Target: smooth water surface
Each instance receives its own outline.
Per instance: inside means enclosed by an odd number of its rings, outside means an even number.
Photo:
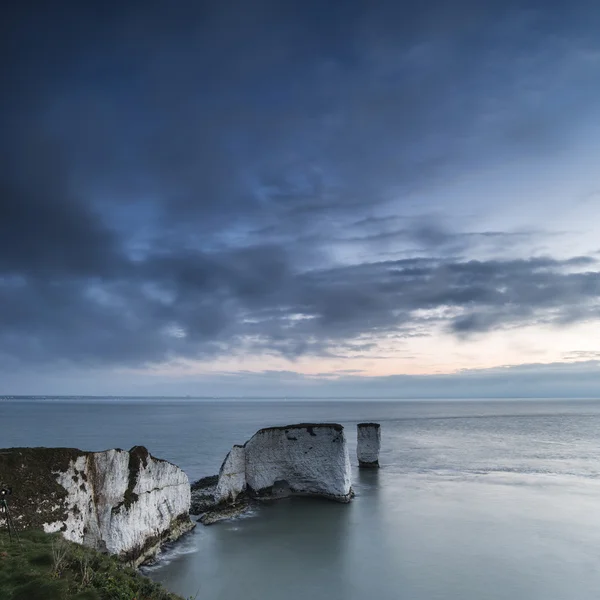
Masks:
[[[431,600],[598,600],[600,590],[600,401],[430,401],[408,402],[376,401],[295,401],[291,402],[138,400],[30,401],[0,401],[0,446],[72,446],[93,450],[145,444],[153,454],[181,465],[192,479],[215,473],[232,444],[243,442],[262,426],[308,421],[334,421],[344,423],[354,464],[356,422],[371,420],[382,423],[382,468],[378,471],[353,471],[356,498],[348,506],[314,499],[289,499],[265,506],[243,518],[206,527],[201,526],[163,554],[159,563],[145,572],[182,596],[214,600],[326,599]]]

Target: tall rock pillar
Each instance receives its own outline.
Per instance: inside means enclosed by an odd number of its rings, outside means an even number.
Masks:
[[[359,467],[364,468],[379,468],[380,436],[380,424],[376,423],[359,423],[357,426],[357,456],[359,463]]]

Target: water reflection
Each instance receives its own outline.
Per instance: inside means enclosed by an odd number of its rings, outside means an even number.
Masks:
[[[369,468],[355,468],[353,471],[353,487],[359,496],[363,494],[375,495],[379,489],[379,482],[381,469]]]

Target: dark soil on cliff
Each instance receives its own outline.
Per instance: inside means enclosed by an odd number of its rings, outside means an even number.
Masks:
[[[20,532],[20,542],[10,541],[7,532],[0,531],[0,599],[5,600],[183,600],[179,596],[169,593],[161,586],[144,577],[132,568],[126,567],[114,558],[65,540],[58,534],[48,534],[38,531]]]

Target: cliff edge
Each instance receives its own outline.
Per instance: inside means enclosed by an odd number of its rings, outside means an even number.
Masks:
[[[155,554],[163,542],[176,539],[194,527],[189,517],[190,503],[190,487],[188,477],[181,469],[169,462],[155,458],[143,447],[137,446],[128,451],[113,449],[101,452],[88,452],[67,448],[14,448],[0,450],[0,480],[13,489],[9,504],[13,520],[18,529],[41,529],[48,533],[60,531],[66,539],[118,556],[127,562],[137,566]]]

